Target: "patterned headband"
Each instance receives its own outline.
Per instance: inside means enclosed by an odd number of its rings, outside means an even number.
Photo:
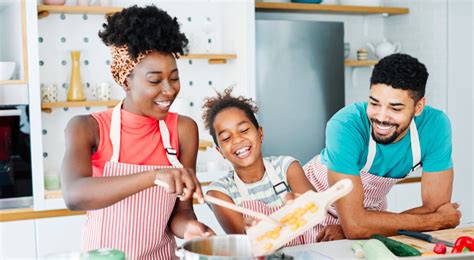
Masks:
[[[131,73],[135,67],[150,51],[144,53],[140,53],[134,61],[129,54],[127,45],[122,46],[112,46],[111,49],[112,58],[111,69],[112,75],[115,81],[122,87],[126,87],[126,79]]]

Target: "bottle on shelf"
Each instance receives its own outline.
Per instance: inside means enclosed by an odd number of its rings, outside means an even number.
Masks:
[[[71,53],[72,65],[72,70],[70,82],[67,97],[67,101],[85,101],[86,99],[84,93],[82,82],[80,74],[80,51],[75,51],[74,49]]]

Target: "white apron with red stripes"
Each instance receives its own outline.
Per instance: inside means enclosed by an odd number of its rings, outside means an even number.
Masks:
[[[101,209],[88,211],[84,227],[83,242],[83,251],[87,251],[102,248],[112,248],[124,251],[128,259],[175,259],[176,244],[174,236],[170,231],[167,225],[175,204],[176,196],[168,193],[164,188],[156,186],[139,192],[108,207]],[[111,160],[105,163],[103,176],[105,177],[129,175],[154,169],[178,167],[183,167],[176,157],[176,151],[170,146],[169,133],[164,121],[160,120],[159,125],[163,144],[167,152],[168,159],[173,166],[142,165],[119,163],[120,146],[121,108],[121,103],[114,108],[112,115],[110,137],[113,148],[113,154]]]
[[[238,175],[234,174],[236,185],[239,192],[242,197],[242,201],[241,206],[246,208],[266,215],[270,215],[274,212],[281,208],[283,206],[268,206],[264,203],[260,201],[256,200],[252,200],[249,195],[248,191],[245,185]],[[280,198],[284,202],[284,196],[289,190],[288,186],[285,181],[280,179],[280,178],[276,173],[274,167],[267,161],[264,158],[263,160],[268,177],[269,177],[275,192]],[[300,236],[287,243],[285,246],[292,246],[304,244],[312,243],[316,242],[315,230],[311,229]],[[248,218],[248,215],[244,215],[244,218]]]
[[[376,143],[370,134],[367,160],[366,164],[360,172],[360,176],[364,192],[364,208],[371,210],[383,211],[387,209],[387,201],[386,196],[394,184],[408,177],[408,175],[403,178],[391,178],[374,175],[368,172],[371,167],[375,157],[376,149]],[[328,171],[327,167],[320,162],[320,155],[318,155],[305,165],[303,168],[307,177],[317,191],[325,191],[328,187],[327,173]],[[413,119],[410,125],[410,134],[413,162],[413,166],[409,174],[416,172],[422,171],[421,163],[421,152],[417,128]],[[332,204],[328,209],[329,213],[323,222],[322,222],[316,226],[317,232],[318,234],[326,225],[336,224],[340,224],[334,204]]]

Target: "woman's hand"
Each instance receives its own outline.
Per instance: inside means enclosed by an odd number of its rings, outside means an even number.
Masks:
[[[196,220],[190,220],[186,225],[186,226],[183,237],[185,240],[189,240],[195,238],[204,237],[208,237],[216,234],[215,233],[214,231],[204,224]]]
[[[158,180],[167,184],[166,190],[171,194],[175,194],[179,196],[181,201],[184,201],[192,198],[194,193],[196,198],[201,201],[203,197],[201,187],[199,182],[195,176],[193,169],[187,168],[170,168],[168,169],[164,169],[154,170],[155,176],[155,181]]]

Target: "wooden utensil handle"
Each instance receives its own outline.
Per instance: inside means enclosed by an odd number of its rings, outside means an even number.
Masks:
[[[210,203],[221,206],[234,211],[240,212],[240,213],[248,215],[258,219],[266,221],[271,222],[277,225],[281,225],[282,224],[278,221],[268,216],[248,209],[228,202],[208,195],[204,195],[204,200]]]
[[[208,195],[204,195],[204,200],[208,202],[240,213],[245,214],[258,219],[274,223],[278,225],[282,224],[278,221],[266,215],[253,211],[237,205],[231,203]],[[155,179],[154,183],[156,184],[154,185],[160,186],[165,188],[169,188],[169,184],[158,179]],[[196,194],[193,194],[193,197],[196,198]]]

